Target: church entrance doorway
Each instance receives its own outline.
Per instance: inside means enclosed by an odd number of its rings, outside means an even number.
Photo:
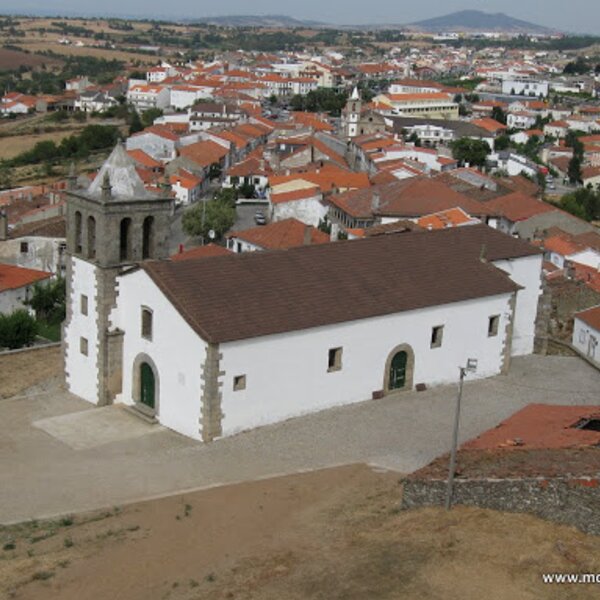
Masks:
[[[389,390],[395,390],[404,388],[406,383],[406,372],[408,356],[405,351],[400,351],[393,356],[390,367],[389,382]]]
[[[415,359],[413,350],[411,346],[407,344],[401,344],[392,350],[388,356],[385,367],[384,376],[384,393],[391,393],[406,390],[411,390],[413,387],[413,380]]]
[[[151,367],[148,363],[144,362],[140,364],[140,402],[151,409],[155,409],[155,380],[154,373]]]

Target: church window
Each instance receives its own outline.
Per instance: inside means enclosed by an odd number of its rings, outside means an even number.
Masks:
[[[87,338],[81,337],[80,340],[80,351],[82,355],[88,356],[88,342]]]
[[[430,347],[435,348],[441,347],[442,343],[444,326],[436,326],[432,328]]]
[[[246,388],[246,376],[245,374],[243,375],[239,375],[234,377],[233,380],[233,389],[234,391],[238,391],[245,390]]]
[[[123,218],[120,224],[120,260],[122,261],[131,260],[131,218]]]
[[[87,222],[87,248],[88,258],[96,258],[96,222],[94,216],[89,216]]]
[[[342,366],[342,353],[343,349],[340,347],[330,349],[328,353],[328,372],[331,372],[341,370]]]
[[[142,307],[141,316],[141,334],[144,339],[152,340],[153,330],[153,314],[152,310],[146,307]]]
[[[142,256],[143,259],[151,258],[154,253],[154,217],[149,216],[144,219],[143,224]]]
[[[80,311],[82,315],[87,316],[88,314],[88,296],[83,294],[82,294],[80,298]]]
[[[77,211],[75,214],[75,253],[82,253],[82,217],[81,212]]]
[[[498,314],[494,316],[490,316],[488,322],[488,336],[493,337],[498,334],[500,317]]]

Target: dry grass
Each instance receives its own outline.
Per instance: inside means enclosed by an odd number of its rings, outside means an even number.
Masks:
[[[400,491],[397,475],[377,473],[358,465],[212,489],[129,506],[125,509],[80,516],[62,523],[30,524],[0,530],[0,543],[8,545],[0,561],[0,592],[25,600],[92,600],[117,597],[133,600],[161,599],[178,600],[417,600],[459,600],[481,598],[488,600],[585,600],[597,597],[597,586],[543,586],[541,572],[600,572],[600,539],[534,517],[458,507],[449,513],[440,508],[398,513]]]
[[[81,128],[72,128],[74,129],[56,131],[47,133],[20,135],[0,138],[0,159],[7,159],[12,158],[20,154],[33,148],[39,142],[51,140],[58,143],[66,137],[76,134],[81,131]]]
[[[25,38],[25,40],[18,42],[20,46],[32,52],[52,51],[63,56],[89,56],[111,60],[118,60],[126,62],[130,62],[139,61],[145,64],[156,64],[158,57],[145,54],[87,46],[81,47],[77,47],[73,45],[63,45],[49,39],[41,40],[38,38]]]
[[[50,347],[0,356],[0,399],[18,395],[28,388],[37,385],[62,374],[62,356],[60,347]]]

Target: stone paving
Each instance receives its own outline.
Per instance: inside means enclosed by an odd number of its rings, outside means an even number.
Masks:
[[[349,463],[369,463],[404,474],[421,467],[449,449],[457,387],[445,385],[422,392],[405,393],[312,414],[203,445],[166,429],[138,421],[119,406],[99,409],[64,392],[55,384],[0,402],[0,523],[5,523],[100,508],[193,489]],[[460,440],[468,439],[493,426],[527,404],[538,403],[600,405],[600,373],[579,358],[530,356],[513,360],[510,375],[483,380],[468,379],[465,385]]]

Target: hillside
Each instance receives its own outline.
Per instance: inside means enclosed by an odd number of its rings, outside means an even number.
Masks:
[[[271,28],[320,27],[326,24],[315,21],[302,20],[283,15],[231,15],[227,16],[206,17],[197,19],[190,19],[189,22],[197,23],[212,24],[223,27],[260,27]]]
[[[488,13],[476,10],[465,10],[445,15],[412,23],[410,27],[431,32],[439,32],[451,30],[488,31],[514,33],[548,33],[552,31],[545,27],[509,16],[503,13]]]

